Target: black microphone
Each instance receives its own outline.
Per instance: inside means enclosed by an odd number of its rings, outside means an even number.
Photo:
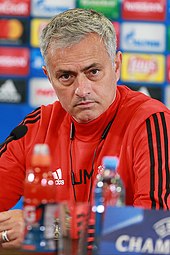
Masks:
[[[4,144],[8,144],[9,142],[13,140],[17,140],[21,138],[26,134],[28,129],[27,126],[23,125],[18,125],[20,126],[15,127],[11,132],[9,136],[7,137],[5,141],[0,144],[0,148],[2,148]]]

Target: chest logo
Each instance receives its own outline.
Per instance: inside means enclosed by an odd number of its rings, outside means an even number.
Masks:
[[[64,185],[64,179],[62,179],[62,171],[59,167],[59,169],[55,170],[52,174],[55,180],[55,184],[58,185]]]

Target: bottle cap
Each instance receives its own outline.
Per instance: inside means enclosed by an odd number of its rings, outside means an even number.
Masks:
[[[32,157],[32,165],[35,166],[37,165],[42,166],[50,166],[51,162],[50,152],[48,144],[35,144]]]
[[[35,144],[34,148],[34,152],[32,153],[36,154],[43,155],[48,155],[49,153],[49,146],[46,144]]]
[[[107,156],[103,157],[103,158],[102,162],[105,169],[107,169],[116,170],[118,166],[119,161],[118,157],[114,156]]]

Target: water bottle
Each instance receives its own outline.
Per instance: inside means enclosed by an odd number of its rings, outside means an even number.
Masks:
[[[117,157],[111,156],[105,156],[103,159],[103,167],[104,169],[103,174],[101,177],[103,185],[102,188],[102,194],[104,206],[121,206],[125,205],[125,190],[123,182],[120,176],[117,171],[117,169],[119,161]]]
[[[47,144],[36,144],[34,148],[32,157],[31,162],[31,167],[26,172],[26,176],[24,186],[24,190],[23,209],[25,224],[25,234],[23,243],[22,248],[25,251],[30,251],[33,253],[50,252],[55,254],[56,248],[56,241],[54,236],[55,232],[55,219],[57,216],[57,205],[55,199],[56,194],[55,183],[51,170],[50,171],[51,160],[49,148]]]
[[[103,226],[104,218],[104,213],[107,206],[123,206],[125,202],[125,191],[124,186],[119,174],[117,173],[117,169],[119,161],[117,157],[111,156],[105,156],[102,161],[102,171],[97,175],[96,180],[94,191],[94,204],[92,209],[95,214],[95,238],[93,248],[93,254],[97,254],[98,252],[101,235]]]

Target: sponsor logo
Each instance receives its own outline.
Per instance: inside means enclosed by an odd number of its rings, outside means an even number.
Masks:
[[[92,169],[90,173],[85,169],[82,170],[81,168],[79,171],[79,174],[78,172],[76,176],[73,171],[72,174],[72,183],[73,185],[77,185],[86,184],[88,180],[90,180],[92,178],[94,170]]]
[[[83,6],[90,6],[88,5],[92,6],[96,6],[109,7],[115,7],[117,3],[115,2],[117,1],[107,0],[79,0],[80,3],[79,4]]]
[[[165,26],[162,24],[139,23],[131,23],[127,22],[122,24],[121,43],[122,41],[121,46],[123,50],[132,50],[148,52],[152,51],[157,52],[163,52],[165,49],[165,43],[166,45],[165,38]],[[159,29],[159,34],[158,32]]]
[[[169,20],[170,18],[170,1],[168,1],[167,12],[167,20]]]
[[[44,77],[44,73],[42,69],[43,64],[44,66],[44,61],[41,54],[39,49],[31,49],[31,53],[30,66],[30,71],[32,76],[36,76],[37,78],[37,76]]]
[[[161,84],[160,86],[140,86],[136,85],[132,86],[133,85],[128,85],[128,87],[129,87],[133,90],[138,91],[146,95],[156,99],[162,102],[163,100],[162,92],[162,88]]]
[[[68,9],[76,7],[75,6],[75,1],[73,0],[66,0],[58,1],[52,0],[54,1],[44,0],[32,0],[32,7],[31,14],[34,16],[40,17],[38,16],[44,17],[48,17],[56,15],[56,14],[64,11]]]
[[[12,81],[13,80],[9,80],[5,81],[5,83],[1,85],[0,90],[0,101],[11,102],[17,103],[21,101],[21,95],[18,93],[14,84]]]
[[[26,92],[26,81],[22,80],[15,80],[10,79],[6,80],[0,80],[0,102],[11,103],[18,103],[25,102]]]
[[[58,169],[52,173],[53,176],[55,180],[55,184],[58,185],[64,185],[64,179],[62,179],[62,171],[60,168]]]
[[[168,217],[156,222],[153,226],[153,228],[159,237],[158,239],[154,239],[151,237],[146,238],[146,239],[141,236],[120,235],[117,239],[115,245],[116,245],[116,249],[121,252],[129,252],[149,254],[170,254],[170,239],[163,239],[166,237],[170,236],[170,217]]]
[[[119,48],[120,44],[120,26],[119,22],[112,22],[115,29],[117,41],[117,48]]]
[[[133,0],[124,0],[122,6],[122,17],[126,19],[137,20],[142,20],[158,21],[162,21],[164,20],[166,15],[165,6],[165,1],[155,0],[147,0],[143,1]]]
[[[32,78],[34,79],[30,79],[29,84],[29,104],[33,107],[37,107],[43,104],[44,105],[46,105],[52,103],[58,99],[54,90],[51,84],[47,78]]]
[[[165,58],[163,55],[155,54],[136,54],[124,53],[123,56],[122,68],[121,73],[121,77],[122,81],[141,82],[151,82],[160,83],[164,82],[165,78]]]
[[[168,25],[167,28],[167,49],[170,53],[170,25]],[[169,9],[170,9],[170,8],[169,7]],[[170,20],[170,17],[169,18]]]
[[[12,44],[19,45],[28,43],[29,33],[27,32],[28,20],[26,19],[14,19],[10,18],[12,19],[0,19],[0,28],[1,26],[0,35],[0,44]]]
[[[118,19],[120,14],[119,5],[119,1],[117,0],[84,0],[78,0],[77,2],[77,6],[81,8],[92,9],[93,9],[102,13],[106,16],[111,19]]]
[[[72,185],[77,185],[86,184],[88,180],[90,180],[92,177],[94,171],[92,169],[90,173],[85,169],[80,169],[76,176],[75,175],[73,171],[72,174]],[[57,170],[52,173],[55,180],[55,184],[58,185],[63,185],[65,184],[64,180],[62,176],[62,172],[61,168],[58,168]]]
[[[7,1],[5,0],[1,0],[0,3],[0,15],[18,16],[29,16],[30,12],[30,0],[25,0],[19,1],[13,0]]]
[[[170,84],[166,86],[165,89],[165,95],[164,93],[165,97],[165,102],[166,106],[170,109]]]
[[[147,88],[143,86],[144,87],[140,87],[138,91],[150,97],[151,97],[151,96]]]
[[[42,30],[48,22],[48,19],[33,19],[31,22],[31,45],[34,47],[39,47],[39,37]]]
[[[0,74],[3,75],[27,75],[29,71],[29,50],[28,48],[24,48],[0,47]]]
[[[168,236],[170,236],[170,217],[168,217],[163,219],[162,219],[154,224],[153,227],[153,228],[157,234],[160,238],[164,238]]]
[[[168,55],[167,58],[167,79],[169,83],[170,81],[170,55]]]
[[[25,218],[27,223],[35,223],[36,219],[36,207],[32,205],[27,205],[25,206],[24,207],[24,218]]]

